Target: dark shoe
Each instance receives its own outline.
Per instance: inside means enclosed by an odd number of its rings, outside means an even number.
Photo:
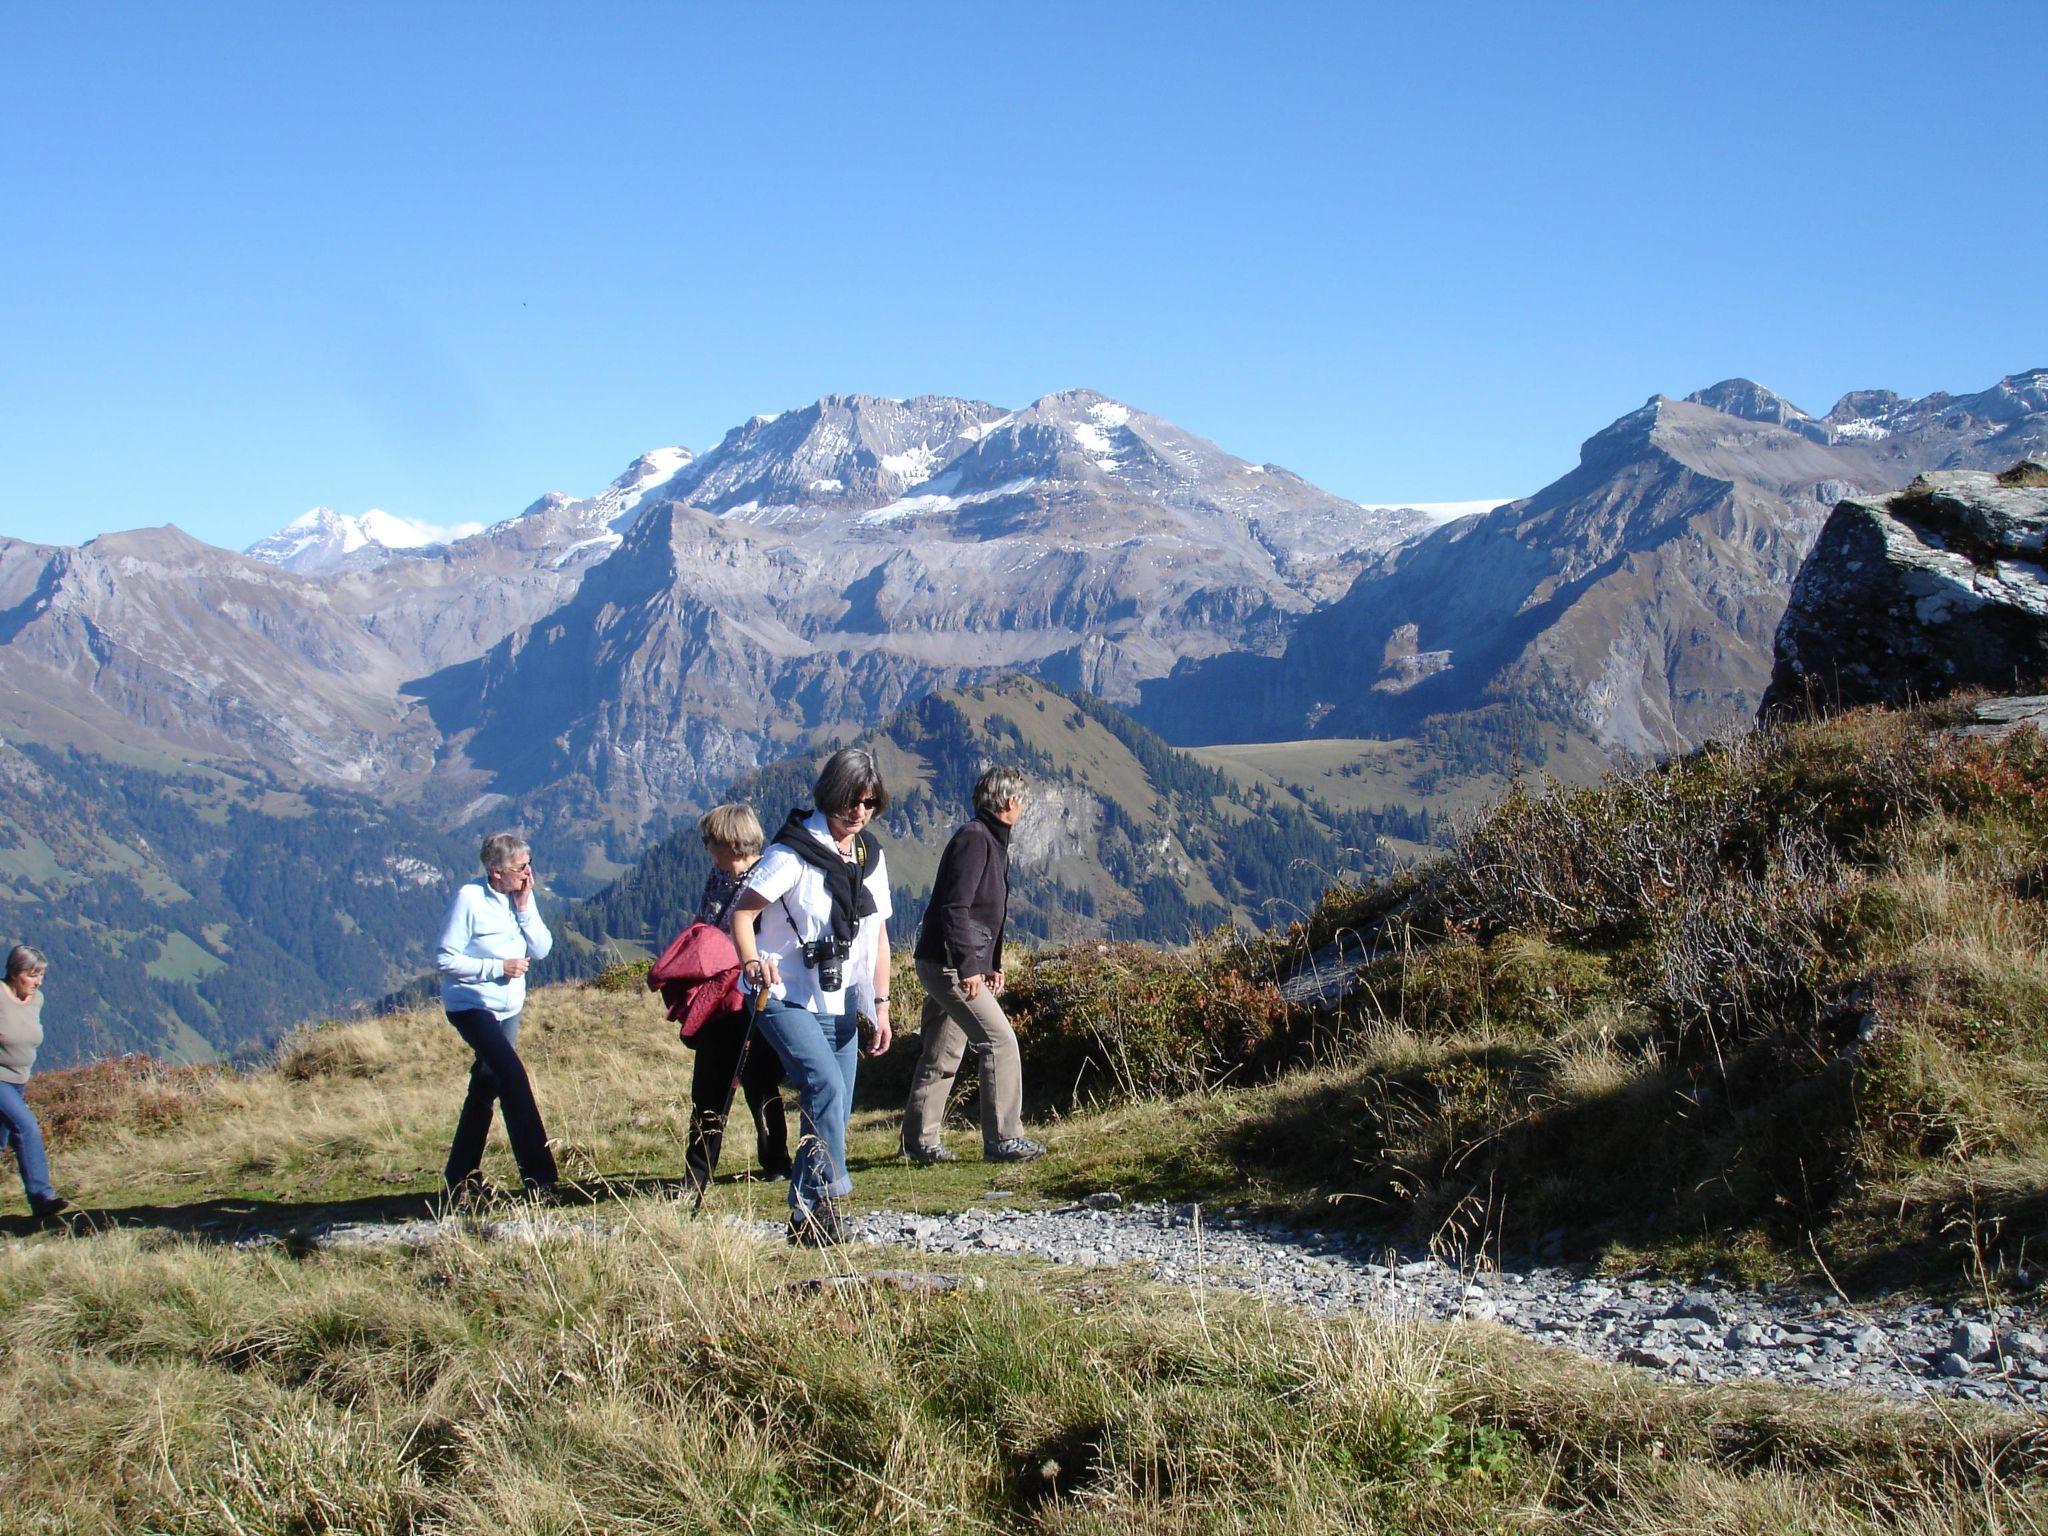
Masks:
[[[958,1154],[942,1144],[934,1142],[915,1146],[904,1146],[903,1155],[915,1166],[929,1166],[933,1164],[958,1161]]]
[[[807,1213],[793,1213],[790,1219],[787,1240],[793,1246],[813,1247],[822,1249],[843,1244],[848,1239],[837,1203],[826,1199],[818,1203]]]
[[[1043,1144],[1027,1137],[1017,1137],[1003,1140],[985,1150],[985,1159],[992,1162],[1015,1163],[1027,1162],[1046,1155],[1048,1148]]]
[[[787,1157],[773,1162],[763,1161],[757,1171],[757,1176],[764,1180],[789,1179],[793,1173],[793,1165]]]
[[[58,1219],[69,1213],[75,1213],[78,1209],[68,1198],[56,1196],[46,1201],[31,1201],[31,1212],[35,1220],[44,1222]]]
[[[567,1182],[529,1180],[522,1184],[522,1197],[533,1204],[549,1206],[592,1204],[590,1197],[578,1186]]]

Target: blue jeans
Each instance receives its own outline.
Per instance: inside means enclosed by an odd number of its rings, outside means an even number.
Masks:
[[[26,1102],[22,1085],[0,1081],[0,1151],[12,1146],[15,1152],[24,1189],[32,1208],[47,1205],[57,1197],[50,1181],[47,1158],[38,1120]]]
[[[558,1171],[527,1074],[515,1047],[520,1015],[501,1021],[484,1008],[449,1011],[448,1020],[475,1053],[466,1094],[443,1178],[451,1189],[478,1176],[495,1109],[501,1106],[508,1136],[524,1183],[553,1184]]]
[[[773,1047],[800,1098],[802,1134],[794,1151],[789,1197],[792,1214],[804,1216],[825,1197],[845,1197],[853,1187],[846,1170],[845,1140],[852,1104],[859,1049],[857,1021],[851,1013],[824,1017],[777,999],[770,999],[756,1022],[757,1032]]]

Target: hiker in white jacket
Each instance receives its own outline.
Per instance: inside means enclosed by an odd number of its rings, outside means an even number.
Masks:
[[[499,832],[485,839],[479,852],[485,874],[459,888],[450,905],[437,948],[436,963],[442,977],[442,1000],[448,1019],[476,1055],[445,1171],[446,1192],[457,1205],[475,1205],[493,1193],[481,1178],[481,1162],[496,1105],[502,1104],[505,1125],[527,1194],[545,1198],[554,1194],[558,1173],[527,1073],[515,1047],[525,997],[527,969],[552,951],[552,937],[536,908],[531,850],[516,833]]]

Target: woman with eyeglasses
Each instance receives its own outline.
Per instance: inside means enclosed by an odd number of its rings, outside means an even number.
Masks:
[[[777,1054],[800,1097],[802,1131],[791,1176],[789,1241],[823,1247],[845,1240],[841,1203],[852,1190],[846,1167],[845,1140],[861,1043],[860,1018],[872,1020],[867,1052],[878,1057],[890,1047],[888,918],[892,911],[885,855],[868,826],[890,802],[874,757],[865,750],[847,747],[830,756],[814,785],[814,810],[793,810],[750,873],[733,907],[731,929],[747,989],[767,996],[756,1027]]]
[[[556,1195],[557,1168],[527,1074],[516,1047],[530,964],[549,955],[553,943],[534,898],[535,876],[529,844],[514,832],[499,832],[484,839],[479,852],[484,875],[459,887],[447,913],[435,956],[447,1018],[474,1053],[467,1092],[446,1164],[444,1185],[451,1204],[462,1209],[486,1202],[497,1193],[482,1178],[481,1164],[496,1106],[500,1107],[526,1194],[547,1200]]]

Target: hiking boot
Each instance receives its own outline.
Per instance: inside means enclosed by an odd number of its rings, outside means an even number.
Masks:
[[[942,1163],[959,1161],[958,1154],[940,1143],[932,1142],[914,1146],[905,1145],[903,1155],[913,1165],[921,1167]]]
[[[33,1218],[40,1222],[54,1221],[69,1214],[75,1214],[78,1209],[72,1201],[60,1195],[41,1201],[31,1201],[31,1210]]]
[[[828,1199],[820,1201],[805,1213],[791,1213],[787,1239],[792,1246],[827,1248],[844,1244],[848,1239],[837,1203]]]
[[[985,1159],[992,1162],[1015,1163],[1027,1162],[1046,1155],[1048,1149],[1044,1144],[1027,1137],[1015,1137],[1000,1141],[985,1150]]]

